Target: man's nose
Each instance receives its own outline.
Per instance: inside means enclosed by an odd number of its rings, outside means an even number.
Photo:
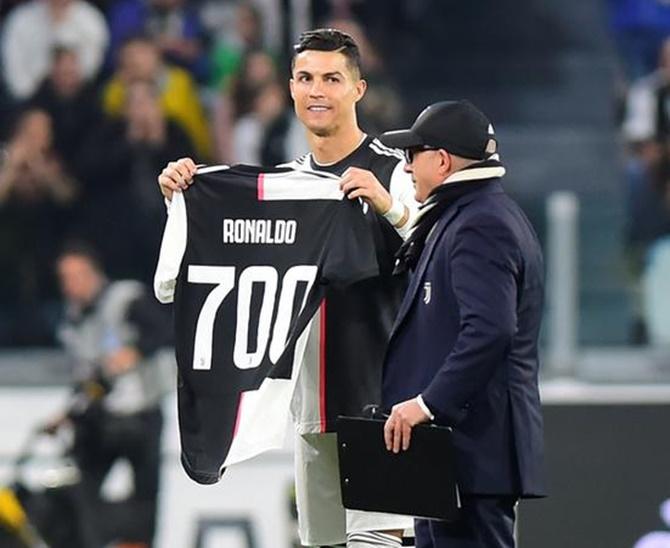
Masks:
[[[322,97],[323,95],[323,87],[321,82],[316,79],[314,79],[311,84],[309,92],[310,96],[317,97]]]
[[[410,163],[405,162],[403,169],[406,173],[411,173],[413,172],[412,168],[412,164]]]

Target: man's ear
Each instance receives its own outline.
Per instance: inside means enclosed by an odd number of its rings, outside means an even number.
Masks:
[[[356,102],[360,101],[363,97],[364,96],[367,89],[367,84],[366,80],[362,79],[359,79],[356,84]]]
[[[295,100],[294,89],[294,80],[295,79],[291,78],[289,80],[289,85],[290,95],[293,100]]]
[[[449,153],[443,149],[439,149],[440,159],[440,164],[439,169],[440,175],[446,178],[447,174],[452,170],[453,159]]]

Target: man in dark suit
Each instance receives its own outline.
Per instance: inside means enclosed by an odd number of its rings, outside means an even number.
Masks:
[[[412,277],[393,330],[384,366],[383,405],[392,410],[384,429],[386,448],[396,453],[409,447],[413,425],[430,421],[452,427],[462,508],[458,523],[416,520],[416,548],[514,547],[515,510],[519,498],[544,496],[544,484],[542,476],[543,430],[538,385],[538,336],[542,314],[543,270],[541,250],[533,229],[518,205],[505,194],[500,181],[505,172],[497,153],[493,129],[485,115],[465,100],[436,103],[423,111],[410,129],[385,133],[381,140],[387,145],[405,150],[408,171],[413,175],[417,200],[423,204],[411,235],[398,254],[398,270],[411,270]]]

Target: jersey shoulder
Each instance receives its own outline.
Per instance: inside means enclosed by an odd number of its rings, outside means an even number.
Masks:
[[[311,154],[307,153],[291,161],[285,163],[279,164],[275,167],[282,168],[290,168],[296,170],[310,170],[310,164],[309,159],[310,155]]]
[[[385,145],[377,138],[372,138],[368,145],[368,147],[373,155],[387,162],[391,162],[394,164],[404,159],[401,149],[392,148]]]
[[[368,169],[373,172],[378,179],[388,188],[392,175],[396,167],[403,159],[403,155],[400,150],[388,147],[382,144],[378,138],[374,138],[369,141],[367,149]]]

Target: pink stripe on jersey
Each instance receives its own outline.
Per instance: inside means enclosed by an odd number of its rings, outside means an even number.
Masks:
[[[244,392],[240,392],[238,400],[237,410],[234,428],[233,435],[234,439],[238,431],[241,420],[242,410],[242,405],[244,394]]]
[[[263,201],[265,197],[264,178],[264,173],[259,173],[257,183],[258,195],[258,199],[259,201]]]
[[[320,354],[319,397],[320,423],[320,432],[326,432],[326,424],[327,420],[326,413],[326,299],[324,298],[320,306]]]

